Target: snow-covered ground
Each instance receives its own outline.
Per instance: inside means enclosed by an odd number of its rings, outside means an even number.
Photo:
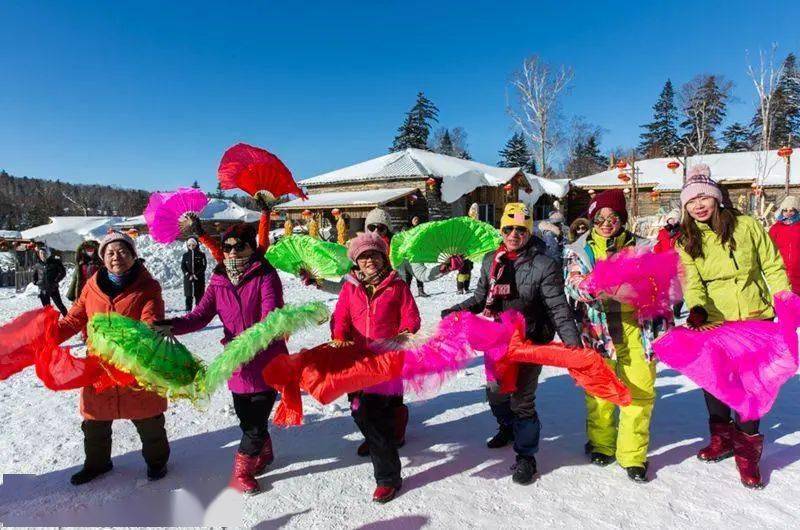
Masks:
[[[513,449],[489,450],[484,442],[496,427],[484,399],[482,366],[480,360],[446,383],[439,394],[426,400],[409,397],[410,421],[407,445],[401,450],[404,484],[401,496],[385,506],[369,501],[374,486],[370,462],[354,454],[360,438],[344,399],[325,407],[305,398],[306,424],[298,428],[272,430],[277,458],[260,480],[264,493],[247,500],[225,489],[240,432],[228,393],[220,390],[203,411],[183,402],[172,403],[166,417],[172,450],[169,476],[155,483],[146,482],[138,437],[130,422],[120,421],[114,424],[114,471],[80,488],[69,485],[69,476],[81,465],[83,454],[76,392],[52,392],[43,388],[30,369],[0,383],[0,460],[4,477],[0,486],[0,524],[34,526],[166,526],[225,525],[264,528],[460,528],[469,527],[668,528],[795,527],[800,516],[797,488],[800,480],[800,381],[796,376],[786,384],[772,411],[761,425],[767,440],[762,469],[769,483],[765,491],[748,491],[740,485],[733,460],[704,465],[693,456],[707,437],[702,393],[685,378],[666,368],[660,369],[650,452],[652,482],[643,485],[630,482],[620,467],[599,468],[588,464],[584,455],[584,413],[582,395],[564,371],[545,368],[536,398],[544,428],[538,459],[541,477],[529,487],[512,484],[509,468],[514,458]],[[430,298],[419,300],[426,329],[436,326],[440,310],[458,300],[452,275],[429,286]],[[217,321],[204,331],[185,338],[184,344],[207,359],[220,351],[221,330]],[[0,324],[39,304],[33,295],[15,296],[12,290],[0,288]],[[333,304],[333,297],[306,288],[284,275],[286,300],[292,304],[320,298]],[[291,338],[292,351],[327,340],[326,325]],[[181,289],[165,290],[168,308],[177,315],[183,304]]]

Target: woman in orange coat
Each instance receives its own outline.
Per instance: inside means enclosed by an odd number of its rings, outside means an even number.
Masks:
[[[83,422],[85,460],[82,469],[71,477],[72,484],[77,485],[88,482],[112,469],[111,454],[112,421],[119,419],[129,419],[133,421],[142,441],[142,452],[147,465],[147,478],[155,481],[166,475],[170,450],[166,434],[164,413],[167,407],[167,400],[154,393],[135,387],[115,386],[100,392],[89,386],[82,388],[80,406]],[[60,339],[65,340],[84,329],[90,318],[96,313],[114,312],[130,318],[149,323],[164,318],[164,304],[160,286],[137,258],[134,240],[127,235],[119,232],[110,232],[98,247],[103,266],[86,284],[77,300],[68,313],[59,323]]]

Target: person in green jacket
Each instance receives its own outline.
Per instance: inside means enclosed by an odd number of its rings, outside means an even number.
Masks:
[[[768,320],[775,318],[771,296],[778,292],[791,289],[781,256],[763,227],[753,218],[742,214],[725,204],[721,188],[712,180],[709,167],[703,163],[690,168],[680,197],[684,214],[681,228],[682,234],[677,247],[685,273],[684,295],[686,306],[690,308],[687,326],[697,329],[705,329],[723,321]],[[752,488],[763,488],[759,467],[764,438],[759,432],[758,420],[744,422],[731,414],[731,408],[704,390],[711,436],[710,444],[699,451],[698,458],[706,462],[717,462],[734,455],[743,485]]]

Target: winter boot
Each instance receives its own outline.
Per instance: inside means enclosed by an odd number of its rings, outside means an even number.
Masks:
[[[717,462],[730,457],[734,455],[733,444],[733,440],[735,429],[733,422],[729,420],[728,422],[712,421],[709,422],[710,433],[711,433],[709,445],[701,449],[697,455],[698,459],[705,462]]]
[[[259,455],[257,456],[254,468],[254,475],[259,475],[263,473],[268,465],[270,465],[274,460],[274,456],[271,438],[271,436],[267,435],[265,442]]]
[[[168,471],[166,463],[162,466],[158,467],[154,467],[148,466],[147,469],[147,477],[149,481],[156,481],[164,478],[167,474]]]
[[[759,468],[759,463],[763,449],[764,436],[760,434],[755,434],[749,435],[736,429],[733,436],[733,449],[736,463],[740,476],[741,482],[745,487],[753,489],[762,489],[765,485],[762,481]]]
[[[614,462],[615,458],[614,456],[605,454],[595,451],[591,443],[592,442],[586,442],[584,449],[586,454],[589,455],[590,462],[596,465],[601,467],[605,467],[609,465]]]
[[[527,485],[533,481],[537,472],[537,467],[535,458],[532,456],[517,455],[515,465],[512,466],[513,472],[512,478],[513,482],[522,485]]]
[[[229,484],[230,487],[246,495],[252,495],[260,492],[260,487],[253,475],[253,470],[258,457],[246,455],[237,451],[235,454],[233,472]]]
[[[78,472],[72,475],[70,479],[71,484],[76,485],[81,485],[89,482],[113,469],[113,465],[110,461],[99,467],[88,467],[84,463],[84,467]]]
[[[373,494],[373,501],[380,503],[386,503],[390,501],[395,498],[397,494],[401,487],[399,483],[397,487],[387,486],[377,486]]]
[[[394,413],[394,436],[395,446],[399,448],[403,447],[405,443],[405,439],[407,424],[408,424],[409,414],[407,406],[403,404],[395,408]]]
[[[625,468],[629,479],[635,482],[640,483],[644,483],[648,481],[647,476],[647,470],[649,466],[649,462],[645,462],[643,466],[633,466]]]
[[[366,440],[360,444],[357,449],[357,455],[363,457],[369,456],[370,455],[370,451],[369,446],[367,441]]]
[[[509,425],[501,425],[498,430],[498,431],[492,438],[487,441],[487,447],[493,449],[505,447],[514,440],[513,426]]]

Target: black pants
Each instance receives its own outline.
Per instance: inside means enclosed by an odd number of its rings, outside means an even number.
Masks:
[[[160,468],[167,464],[170,453],[170,449],[165,428],[165,418],[163,414],[149,418],[132,420],[139,434],[142,444],[142,454],[148,467]],[[81,426],[84,436],[85,462],[84,467],[91,469],[97,469],[106,465],[111,459],[112,433],[112,420],[84,420]]]
[[[201,279],[202,280],[184,280],[185,307],[187,312],[192,310],[193,306],[197,304],[204,295],[205,287],[205,281]]]
[[[61,293],[57,290],[50,292],[40,291],[39,296],[41,302],[43,306],[51,305],[51,301],[56,307],[63,316],[67,315],[67,310],[61,298],[60,294]]]
[[[715,422],[729,422],[732,418],[731,408],[726,405],[708,392],[704,391],[705,402],[709,413],[710,421]],[[742,422],[737,414],[733,419],[735,424],[739,430],[747,434],[757,434],[759,429],[759,420],[755,420]]]
[[[353,403],[352,415],[357,425],[364,436],[369,447],[376,483],[380,486],[399,487],[401,483],[401,465],[398,450],[395,444],[395,419],[396,409],[402,402],[402,398],[398,401],[398,396],[387,396],[375,394],[361,393],[350,397]]]
[[[486,385],[487,397],[492,412],[501,427],[513,427],[515,440],[514,448],[518,455],[533,456],[538,450],[541,426],[535,406],[535,395],[538,385],[538,380],[542,367],[538,365],[523,364],[518,368],[517,389],[513,394],[500,394],[498,384]]]
[[[410,286],[413,278],[415,280],[418,290],[418,294],[424,294],[424,281],[416,280],[413,275],[410,271],[405,273],[404,281]]]
[[[234,408],[240,423],[240,427],[243,432],[238,451],[243,454],[250,456],[258,456],[269,436],[268,427],[268,420],[275,402],[277,393],[273,390],[255,393],[243,394],[232,393]]]

